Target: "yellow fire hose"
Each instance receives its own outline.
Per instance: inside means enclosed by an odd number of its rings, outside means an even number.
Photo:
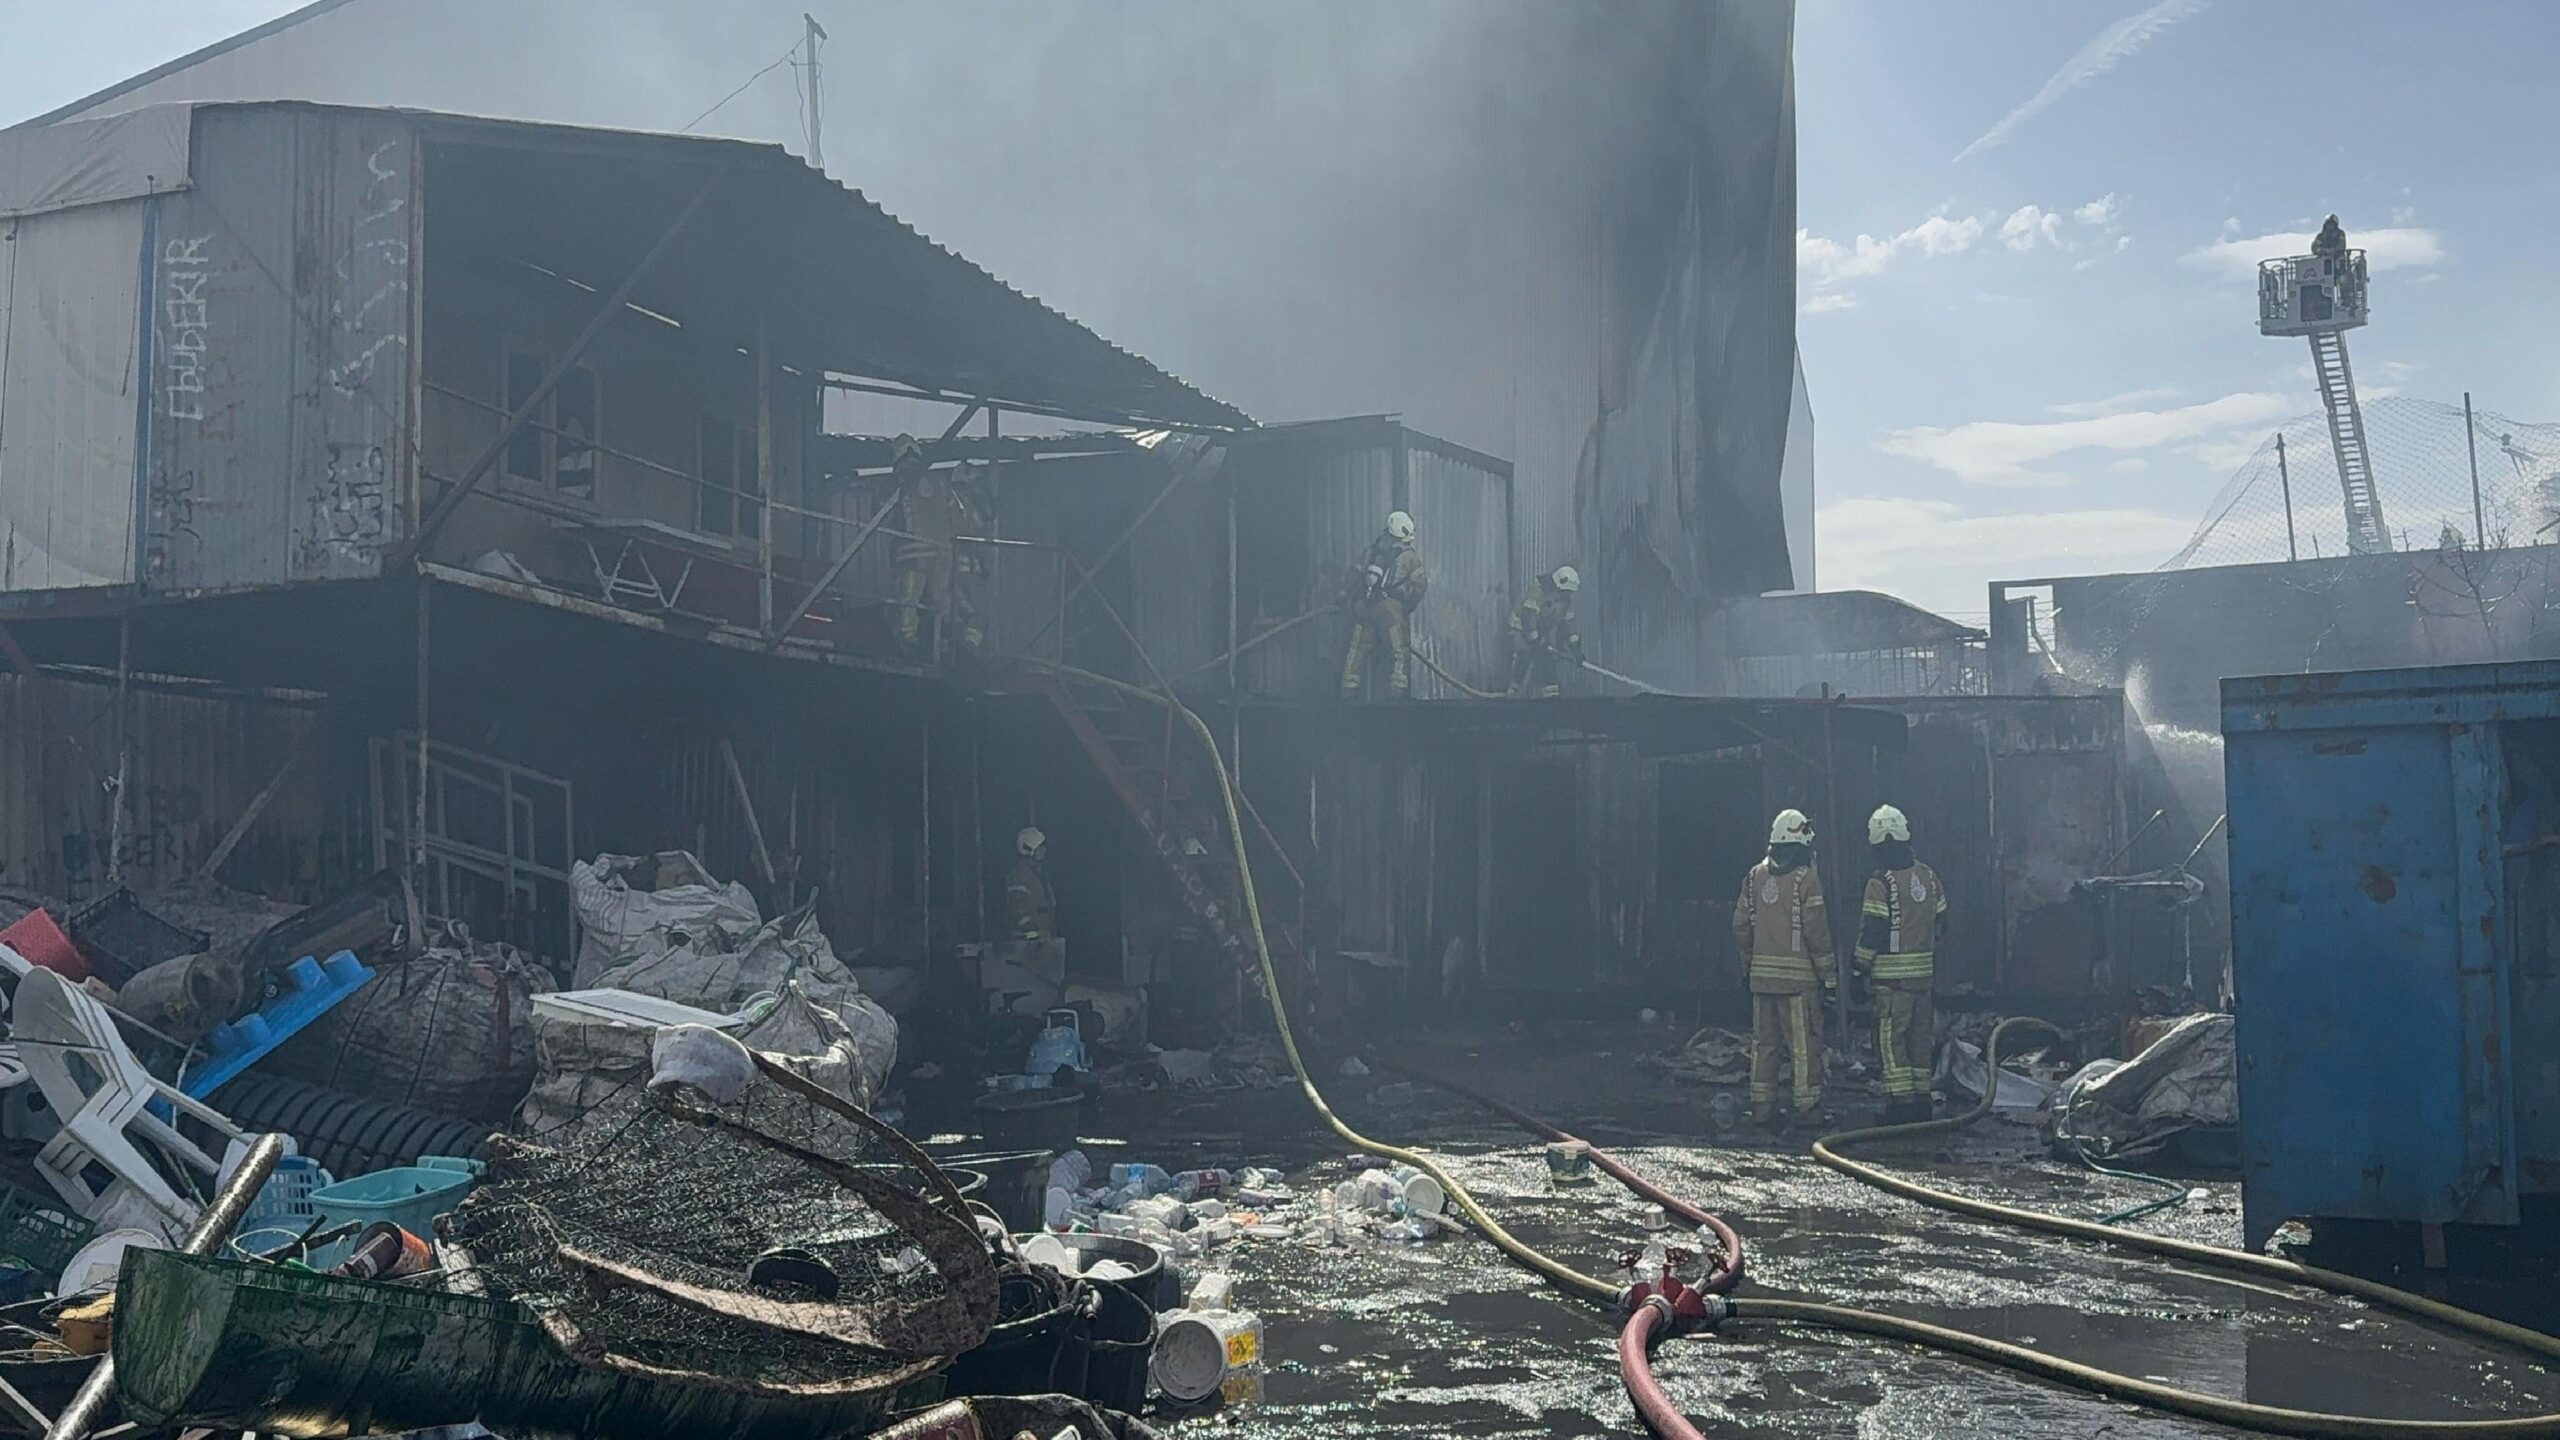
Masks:
[[[1745,1296],[1728,1300],[1731,1317],[1820,1326],[1940,1349],[2084,1391],[2225,1425],[2281,1434],[2349,1440],[2515,1440],[2560,1436],[2560,1411],[2496,1420],[2405,1420],[2308,1411],[2255,1404],[2145,1380],[1939,1325],[1852,1307]],[[2560,1339],[2342,1272],[1975,1199],[1894,1175],[1841,1153],[1847,1147],[1950,1131],[1988,1115],[2002,1039],[2015,1026],[2054,1028],[2043,1021],[2017,1016],[1996,1026],[1986,1046],[1986,1095],[1971,1111],[1953,1117],[1841,1132],[1813,1142],[1817,1161],[1866,1184],[1951,1213],[2165,1257],[2361,1299],[2548,1359],[2560,1359]],[[1272,962],[1230,773],[1209,726],[1175,697],[1090,672],[1054,666],[1063,673],[1175,710],[1197,738],[1215,768],[1266,999],[1298,1086],[1326,1125],[1349,1144],[1412,1166],[1440,1183],[1454,1205],[1493,1244],[1532,1271],[1566,1289],[1615,1306],[1625,1299],[1625,1288],[1580,1272],[1522,1242],[1494,1220],[1459,1180],[1423,1154],[1363,1136],[1337,1116],[1316,1086],[1299,1051]]]

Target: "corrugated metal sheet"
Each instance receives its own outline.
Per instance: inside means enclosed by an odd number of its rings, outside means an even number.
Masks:
[[[169,590],[373,576],[385,549],[406,535],[413,270],[417,224],[414,123],[405,115],[254,107],[198,110],[195,190],[162,198],[151,280],[158,339],[154,364],[145,584]]]
[[[1369,419],[1291,427],[1260,438],[1231,462],[1239,490],[1239,540],[1246,636],[1336,599],[1348,571],[1379,533],[1390,510],[1412,512],[1431,581],[1414,628],[1416,647],[1468,685],[1497,690],[1504,674],[1503,632],[1512,593],[1509,474],[1501,464],[1385,421]],[[1302,699],[1335,693],[1348,631],[1340,617],[1311,621],[1246,653],[1239,681],[1248,693]],[[1417,698],[1455,698],[1459,692],[1418,662],[1411,677]]]
[[[1507,678],[1506,617],[1515,595],[1510,522],[1510,475],[1408,431],[1406,435],[1407,506],[1420,526],[1433,580],[1415,628],[1415,646],[1460,680],[1482,691],[1501,691]],[[1418,694],[1441,696],[1457,693],[1436,675],[1416,676],[1429,685]]]
[[[64,211],[5,223],[0,235],[0,453],[0,589],[32,589],[129,583],[135,560],[137,389],[143,364],[139,306],[140,276],[152,202],[139,200]]]
[[[41,687],[14,673],[0,677],[0,890],[78,904],[114,889],[118,867],[124,884],[142,891],[183,880],[203,864],[240,814],[323,722],[309,704],[137,687],[131,695],[133,761],[123,830],[114,827],[109,787],[118,757],[114,685],[53,679]],[[362,821],[361,750],[351,758],[326,742],[304,756],[224,867],[225,883],[295,900],[313,900],[371,870],[371,846]]]

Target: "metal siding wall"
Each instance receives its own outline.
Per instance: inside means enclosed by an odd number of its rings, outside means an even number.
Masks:
[[[19,590],[127,583],[133,575],[139,261],[149,200],[63,211],[0,225],[0,413],[8,420],[0,435],[0,589]]]
[[[1179,486],[1149,518],[1114,565],[1128,565],[1129,624],[1161,673],[1172,679],[1219,658],[1226,649],[1228,590],[1226,567],[1227,486],[1195,480]],[[1223,684],[1223,671],[1199,677],[1201,684]]]
[[[1506,616],[1512,601],[1507,493],[1508,477],[1408,441],[1409,505],[1420,529],[1420,543],[1431,570],[1431,584],[1415,629],[1415,645],[1459,679],[1481,690],[1499,691],[1507,677]],[[1428,698],[1453,698],[1459,693],[1425,668],[1415,676],[1415,694]]]
[[[201,113],[196,148],[198,189],[162,198],[154,286],[158,337],[149,483],[147,583],[162,589],[218,588],[375,575],[383,551],[406,533],[405,444],[410,403],[410,266],[415,237],[412,129],[402,117],[248,110]]]
[[[0,889],[78,905],[111,891],[109,851],[122,855],[122,883],[142,892],[185,879],[201,866],[245,808],[322,721],[308,705],[137,688],[132,694],[134,763],[122,840],[116,840],[105,784],[117,762],[114,686],[54,679],[39,688],[15,673],[0,677]],[[372,868],[364,831],[361,770],[326,749],[305,756],[225,865],[226,883],[298,901],[314,901]]]
[[[1346,572],[1381,530],[1385,516],[1395,507],[1396,448],[1390,444],[1316,454],[1254,471],[1252,479],[1238,482],[1280,487],[1303,497],[1305,546],[1314,569],[1307,604],[1322,604],[1338,594]],[[1246,654],[1239,681],[1249,693],[1290,698],[1320,698],[1336,691],[1347,630],[1340,618],[1314,620]]]

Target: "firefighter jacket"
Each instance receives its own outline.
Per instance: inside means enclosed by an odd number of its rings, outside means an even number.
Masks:
[[[1427,589],[1428,578],[1426,565],[1415,546],[1382,536],[1371,544],[1346,580],[1347,595],[1355,605],[1377,598],[1393,600],[1410,616],[1419,606]],[[1372,570],[1378,576],[1375,593],[1370,590]]]
[[[946,477],[938,476],[908,484],[902,492],[898,527],[903,533],[894,556],[899,564],[922,567],[947,563],[954,555],[956,537],[971,530],[968,502]]]
[[[1056,929],[1055,902],[1041,862],[1028,855],[1018,858],[1008,875],[1006,889],[1006,913],[1014,933],[1019,939],[1046,938],[1054,934]]]
[[[1750,870],[1733,912],[1732,929],[1738,950],[1748,958],[1749,990],[1755,994],[1801,994],[1836,982],[1836,966],[1822,888],[1812,864],[1781,872],[1766,858]]]
[[[1510,635],[1515,650],[1542,652],[1577,661],[1583,658],[1582,645],[1571,595],[1555,588],[1551,581],[1543,577],[1536,580],[1510,616]]]
[[[1866,880],[1856,958],[1859,969],[1879,985],[1925,987],[1932,981],[1935,949],[1948,905],[1940,880],[1931,867],[1916,860],[1905,868],[1875,872]]]

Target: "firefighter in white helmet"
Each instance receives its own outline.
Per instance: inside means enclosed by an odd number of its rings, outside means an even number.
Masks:
[[[1564,663],[1580,664],[1584,657],[1573,600],[1581,585],[1579,574],[1571,565],[1562,565],[1548,575],[1536,578],[1511,615],[1509,625],[1512,665],[1509,696],[1553,697],[1561,694],[1560,669]]]
[[[1837,985],[1836,961],[1823,893],[1814,862],[1814,830],[1804,812],[1792,808],[1779,811],[1771,826],[1767,856],[1749,871],[1732,916],[1733,937],[1746,962],[1754,1016],[1748,1096],[1756,1123],[1780,1129],[1789,1117],[1776,1106],[1781,1053],[1791,1061],[1790,1087],[1793,1117],[1811,1120],[1821,1106],[1824,1069],[1821,1032],[1822,997]]]
[[[1346,574],[1343,601],[1353,620],[1340,682],[1340,696],[1351,700],[1360,692],[1363,668],[1373,646],[1386,650],[1389,663],[1388,691],[1401,699],[1410,692],[1411,623],[1428,587],[1427,567],[1415,545],[1417,528],[1410,514],[1399,510],[1388,515],[1383,531]]]
[[[1027,826],[1017,833],[1017,858],[1009,873],[1006,886],[1006,911],[1014,939],[1039,942],[1054,937],[1056,930],[1055,898],[1045,875],[1046,836],[1037,826]]]
[[[1949,906],[1938,875],[1913,855],[1909,820],[1897,807],[1883,804],[1868,821],[1871,871],[1865,885],[1854,965],[1870,986],[1876,1016],[1887,1124],[1929,1119],[1935,1110],[1930,1086],[1934,1028],[1932,996],[1935,947]]]

